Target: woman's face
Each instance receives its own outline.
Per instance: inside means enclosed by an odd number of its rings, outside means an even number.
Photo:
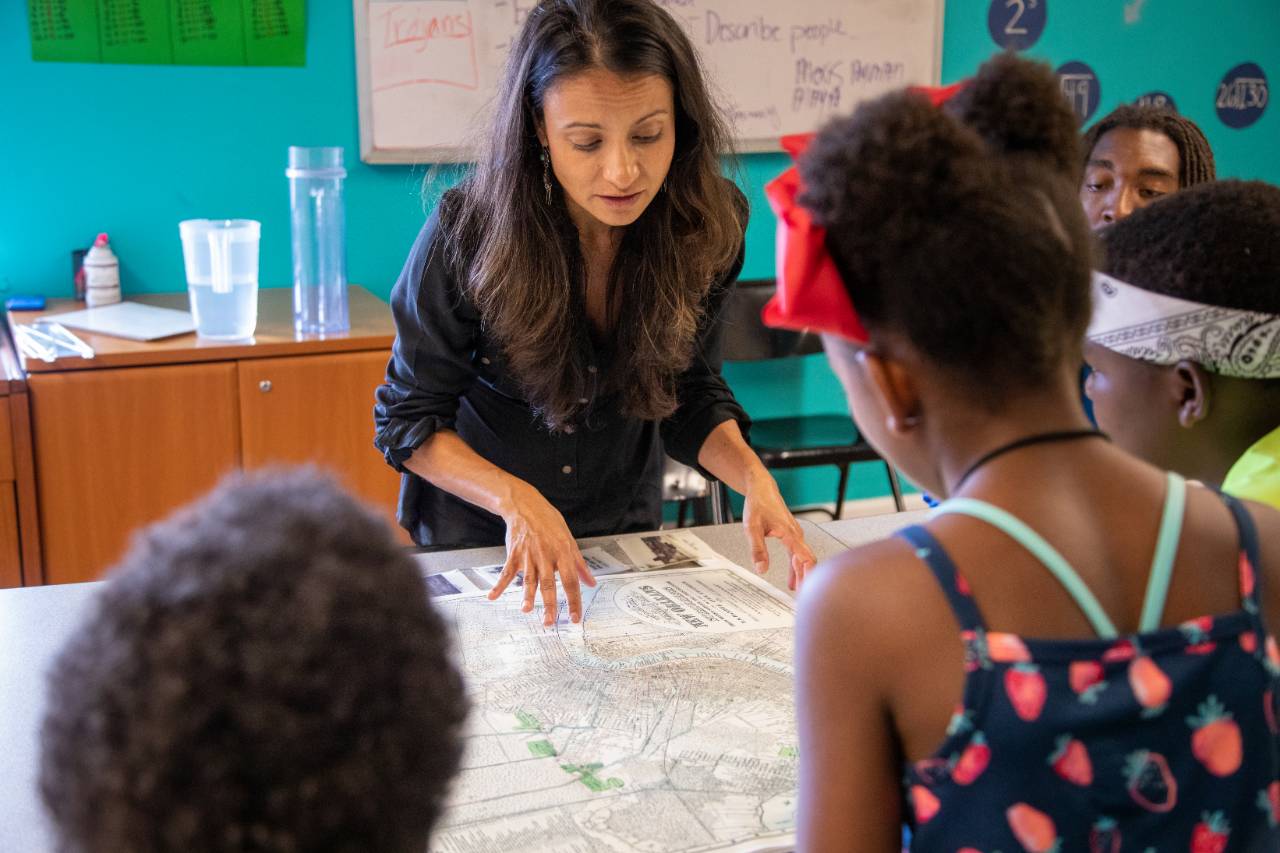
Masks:
[[[1161,132],[1149,129],[1117,128],[1102,135],[1089,156],[1080,192],[1080,198],[1091,227],[1097,229],[1125,218],[1135,211],[1166,195],[1176,192],[1179,188],[1180,154],[1174,141]]]
[[[566,78],[550,86],[544,98],[540,140],[549,150],[552,170],[565,195],[568,208],[580,229],[597,223],[609,226],[626,226],[638,219],[662,187],[672,161],[675,144],[675,118],[672,86],[662,75],[622,76],[606,70],[590,70]]]

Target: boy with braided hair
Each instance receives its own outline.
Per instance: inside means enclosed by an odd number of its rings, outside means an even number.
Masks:
[[[1214,180],[1216,175],[1213,153],[1205,136],[1195,123],[1167,108],[1126,104],[1117,108],[1093,125],[1083,136],[1085,175],[1080,187],[1080,197],[1091,227],[1097,229],[1120,220],[1155,200],[1183,189]]]

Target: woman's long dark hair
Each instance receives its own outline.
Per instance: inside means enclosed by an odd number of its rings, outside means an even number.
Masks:
[[[570,425],[581,416],[588,380],[589,329],[584,301],[585,271],[578,239],[558,187],[548,205],[537,130],[547,89],[569,76],[599,67],[621,75],[660,75],[673,86],[675,107],[675,150],[666,185],[636,222],[627,227],[610,275],[607,305],[618,307],[616,324],[610,335],[617,356],[609,382],[621,395],[625,414],[646,419],[661,419],[676,410],[676,377],[689,364],[708,289],[731,268],[742,245],[745,218],[736,189],[721,176],[719,154],[730,146],[726,125],[711,98],[694,48],[680,26],[652,0],[544,0],[530,14],[512,46],[478,164],[442,212],[450,226],[449,258],[460,272],[488,333],[502,346],[510,368],[535,412],[554,430]]]

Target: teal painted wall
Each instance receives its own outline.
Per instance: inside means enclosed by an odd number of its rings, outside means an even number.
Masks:
[[[344,145],[350,162],[347,187],[349,275],[385,298],[423,217],[422,169],[359,164],[351,6],[339,0],[318,0],[309,4],[306,68],[216,68],[32,63],[24,3],[0,3],[0,168],[0,298],[19,293],[70,295],[69,252],[106,230],[121,258],[125,294],[184,289],[176,222],[189,217],[248,217],[263,221],[261,279],[265,287],[289,282],[287,191],[283,171],[287,145]],[[1214,145],[1222,175],[1256,177],[1280,183],[1280,107],[1272,105],[1257,124],[1244,131],[1228,130],[1214,115],[1212,98],[1224,71],[1243,61],[1255,61],[1280,83],[1280,1],[1264,0],[1207,3],[1202,0],[1033,0],[1048,4],[1048,29],[1028,53],[1057,65],[1075,58],[1090,64],[1102,79],[1101,115],[1118,103],[1156,88],[1172,93],[1182,111],[1200,123]],[[731,365],[726,372],[745,406],[757,417],[805,412],[846,411],[837,385],[820,356],[785,364]],[[996,49],[987,29],[988,0],[948,0],[944,36],[943,82],[962,78]],[[780,154],[744,157],[740,180],[753,206],[744,277],[771,277],[773,267],[773,222],[762,196],[762,185],[786,166]],[[782,474],[783,488],[794,503],[828,501],[835,489],[834,473]],[[886,493],[884,475],[873,468],[853,478],[850,496]],[[425,201],[450,182],[447,172]],[[1126,23],[1126,10],[1138,12],[1136,22]]]
[[[1257,123],[1244,130],[1231,130],[1219,120],[1213,107],[1218,85],[1227,71],[1246,60],[1259,63],[1268,75],[1273,99],[1280,82],[1280,3],[1275,0],[1233,0],[1224,3],[1201,0],[1048,0],[1048,24],[1041,39],[1024,54],[1047,61],[1055,68],[1068,61],[1081,59],[1097,73],[1103,93],[1095,118],[1154,89],[1172,94],[1180,112],[1201,126],[1214,150],[1220,176],[1259,179],[1280,184],[1280,160],[1275,156],[1280,138],[1280,105],[1271,104]],[[943,82],[951,82],[971,73],[995,48],[987,29],[988,0],[947,0],[943,61]],[[1137,15],[1133,23],[1126,22],[1127,15]]]

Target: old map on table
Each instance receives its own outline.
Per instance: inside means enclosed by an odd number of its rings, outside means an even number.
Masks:
[[[740,851],[785,848],[794,841],[797,759],[792,679],[793,609],[790,598],[722,558],[699,560],[700,566],[601,576],[594,591],[584,587],[584,623],[543,628],[539,616],[519,613],[522,591],[513,589],[492,603],[481,593],[437,599],[437,606],[453,628],[473,705],[462,769],[430,846],[441,853],[492,853],[533,849],[563,853],[598,851]]]

